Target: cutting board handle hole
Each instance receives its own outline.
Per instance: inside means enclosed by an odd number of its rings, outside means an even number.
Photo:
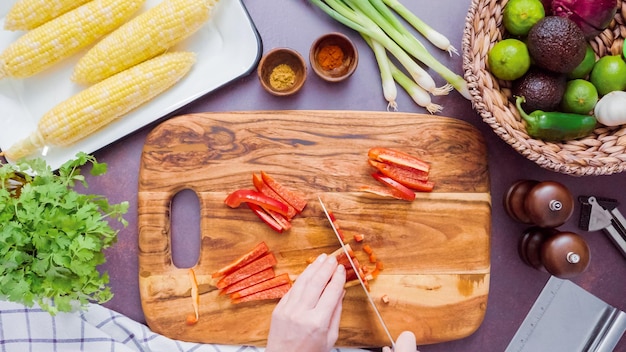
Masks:
[[[172,261],[175,266],[179,268],[189,268],[196,265],[200,256],[201,243],[200,216],[200,204],[198,196],[193,190],[185,189],[176,193],[173,197],[171,203],[171,215],[170,219],[171,241]]]

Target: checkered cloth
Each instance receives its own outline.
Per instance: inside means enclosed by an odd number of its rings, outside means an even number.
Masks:
[[[36,306],[30,308],[12,302],[0,301],[0,352],[55,352],[78,351],[101,352],[105,351],[118,352],[174,352],[178,351],[211,352],[264,352],[264,348],[249,346],[234,346],[211,344],[198,344],[173,340],[153,332],[146,326],[112,310],[96,304],[89,305],[88,310],[74,313],[60,313],[53,317],[48,313]],[[337,352],[367,352],[366,350],[341,348],[333,350]]]

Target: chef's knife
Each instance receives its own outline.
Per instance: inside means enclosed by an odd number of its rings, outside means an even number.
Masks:
[[[346,255],[351,266],[354,271],[359,282],[363,290],[379,321],[390,341],[393,350],[395,348],[395,344],[393,339],[382,317],[371,296],[350,255],[334,224],[332,219],[328,211],[320,197],[318,197],[319,201],[324,212],[343,250]]]

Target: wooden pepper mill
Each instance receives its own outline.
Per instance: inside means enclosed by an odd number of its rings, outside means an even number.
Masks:
[[[518,248],[520,256],[526,264],[539,270],[544,270],[557,277],[564,279],[568,279],[576,276],[586,270],[590,260],[590,251],[588,245],[580,235],[570,232],[560,232],[553,228],[532,227],[523,234],[520,240]]]
[[[541,182],[533,180],[520,180],[513,184],[509,189],[504,200],[504,206],[508,214],[514,219],[523,223],[532,224],[544,228],[552,228],[557,227],[563,224],[571,217],[574,207],[574,200],[572,195],[566,187],[559,183],[554,181],[545,181]]]

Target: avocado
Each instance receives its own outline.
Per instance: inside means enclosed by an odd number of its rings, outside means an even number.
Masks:
[[[567,18],[559,16],[547,16],[540,20],[530,29],[527,39],[527,45],[529,53],[536,65],[551,71],[562,73],[568,73],[572,71],[581,63],[585,56],[586,48],[586,41],[582,30],[571,20]]]
[[[554,72],[534,66],[533,65],[526,74],[513,83],[512,92],[513,96],[523,96],[527,102],[522,104],[523,109],[529,113],[536,110],[549,111],[554,111],[558,108],[564,94],[567,80],[564,74]]]

